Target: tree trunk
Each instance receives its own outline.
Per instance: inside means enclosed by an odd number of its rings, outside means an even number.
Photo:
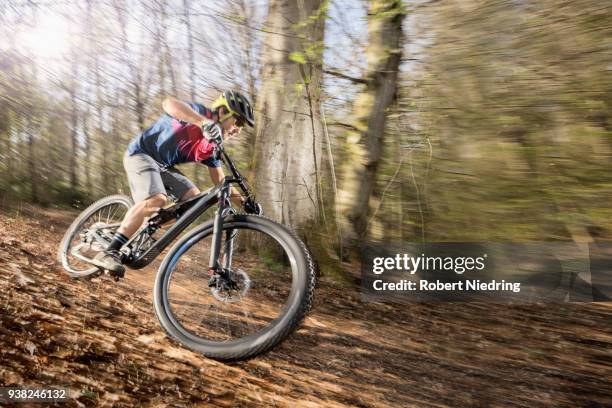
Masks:
[[[33,126],[31,121],[28,121],[27,133],[28,147],[28,166],[29,170],[31,201],[35,203],[39,203],[38,183],[37,162],[35,148],[35,137],[33,133]]]
[[[92,155],[91,143],[92,139],[89,126],[89,108],[86,113],[83,121],[84,143],[84,153],[87,163],[85,166],[85,189],[88,196],[91,197],[92,193],[92,188],[91,169],[92,165],[91,161]]]
[[[5,154],[4,161],[6,173],[7,177],[12,177],[13,169],[12,150],[11,135],[12,129],[9,128],[5,134],[4,145],[4,150]]]
[[[10,117],[6,107],[0,105],[0,135],[2,138],[2,153],[0,154],[1,160],[4,165],[4,179],[8,186],[9,185],[8,179],[12,173],[12,148],[11,137],[13,125],[11,120],[14,120]]]
[[[85,187],[88,197],[91,198],[93,193],[92,174],[92,135],[90,127],[90,122],[91,106],[93,103],[93,99],[91,92],[87,92],[87,99],[88,101],[86,111],[83,117],[84,149],[85,163]],[[91,63],[94,58],[97,62],[98,55],[94,52],[95,46],[93,40],[93,35],[92,0],[86,1],[85,37],[88,56],[86,68],[89,76],[92,72],[94,67],[98,68],[98,64]]]
[[[370,201],[375,184],[378,166],[382,151],[387,109],[395,99],[398,73],[401,53],[402,22],[404,17],[401,1],[393,0],[372,0],[368,14],[368,32],[369,40],[366,50],[367,68],[365,78],[367,83],[356,101],[353,109],[354,125],[355,129],[348,132],[345,145],[346,156],[341,167],[340,187],[337,199],[342,248],[352,249],[356,247],[359,239],[363,238],[367,231],[367,225],[370,214]]]
[[[190,5],[189,0],[183,0],[184,19],[187,35],[187,42],[188,64],[190,84],[190,101],[194,102],[196,97],[195,90],[196,86],[195,79],[196,81],[194,50],[194,38],[190,15]],[[200,176],[201,166],[195,165],[193,168],[193,182],[198,187],[201,181]]]
[[[140,74],[138,73],[135,80],[132,84],[133,88],[133,95],[135,105],[135,109],[139,131],[142,131],[145,127],[145,119],[144,117],[145,103],[142,90],[140,84]]]
[[[271,28],[265,40],[262,62],[262,88],[258,98],[255,160],[254,165],[258,198],[271,218],[296,228],[316,219],[320,211],[319,176],[323,135],[320,114],[320,89],[322,77],[321,59],[324,23],[327,2],[322,0],[271,0],[269,4],[267,27]]]
[[[185,25],[187,34],[188,50],[187,48],[188,56],[188,63],[190,82],[190,101],[194,102],[195,98],[195,71],[194,48],[194,43],[193,32],[191,24],[190,12],[189,7],[190,7],[189,0],[183,0],[184,16]]]
[[[122,47],[120,60],[129,70],[129,86],[127,92],[128,97],[133,103],[133,109],[135,113],[139,131],[145,128],[145,108],[147,104],[148,94],[151,76],[149,76],[149,81],[145,81],[145,76],[143,73],[143,65],[148,65],[144,60],[142,55],[139,56],[140,60],[139,63],[135,63],[129,54],[130,50],[128,39],[128,33],[127,29],[128,23],[126,15],[118,1],[114,0],[113,5],[117,14],[117,20],[121,34],[120,39]]]
[[[156,29],[154,37],[154,46],[152,52],[153,55],[157,55],[157,66],[159,81],[159,106],[161,103],[167,95],[166,80],[166,72],[171,65],[171,61],[168,60],[168,46],[166,37],[167,33],[166,10],[166,0],[160,0],[156,2],[156,8],[155,12],[157,16]]]
[[[110,189],[109,188],[110,178],[108,162],[109,149],[108,148],[109,142],[105,140],[106,136],[104,129],[103,108],[105,104],[104,91],[102,87],[100,71],[99,61],[96,57],[95,62],[95,75],[96,97],[97,119],[98,123],[96,135],[97,141],[101,147],[102,164],[101,162],[102,189],[104,194],[108,194]]]
[[[78,67],[77,63],[78,59],[75,53],[73,56],[72,69],[72,78],[69,91],[71,102],[71,130],[70,134],[71,144],[71,152],[69,165],[70,183],[70,187],[74,192],[78,187],[78,174],[77,170],[78,148],[78,137],[77,133],[78,119],[77,88],[77,81]]]
[[[108,137],[110,145],[114,147],[110,152],[110,160],[108,160],[108,164],[111,175],[109,186],[111,192],[114,193],[118,192],[119,184],[122,174],[121,156],[122,149],[116,149],[120,146],[123,147],[121,143],[119,134],[120,130],[119,119],[119,115],[114,115],[110,124],[110,133]],[[119,100],[120,96],[117,88],[114,94],[114,100]]]

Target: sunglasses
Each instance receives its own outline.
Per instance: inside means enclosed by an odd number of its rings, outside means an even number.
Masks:
[[[244,127],[245,123],[244,119],[240,117],[235,117],[236,121],[235,120],[235,125],[239,127]]]

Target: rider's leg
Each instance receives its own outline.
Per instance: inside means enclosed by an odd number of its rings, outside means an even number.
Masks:
[[[136,204],[129,209],[117,231],[117,235],[122,235],[127,238],[131,237],[141,226],[146,218],[158,211],[160,207],[165,206],[168,193],[164,184],[164,177],[166,170],[161,167],[152,157],[142,153],[130,155],[127,152],[124,156],[123,163],[128,179],[132,197]]]
[[[129,209],[120,226],[106,250],[100,253],[93,259],[93,263],[105,269],[111,270],[121,276],[125,269],[121,263],[122,259],[120,249],[138,229],[143,223],[145,218],[153,214],[166,204],[166,191],[162,177],[162,167],[151,157],[144,154],[135,154],[131,155],[126,152],[123,162],[127,175],[135,205]]]
[[[181,196],[179,200],[180,202],[185,201],[191,198],[196,196],[196,195],[200,194],[200,190],[196,187],[193,187],[188,190]]]
[[[120,233],[129,238],[141,227],[146,217],[149,217],[159,211],[159,209],[165,205],[167,201],[165,194],[158,194],[136,204],[129,209],[117,232]]]
[[[166,202],[166,196],[160,193],[153,196],[136,204],[128,210],[118,230],[105,251],[98,254],[93,258],[93,263],[105,269],[113,271],[118,276],[123,276],[125,269],[121,261],[121,255],[119,250],[143,223],[146,217],[150,216],[159,210]]]
[[[108,249],[120,249],[127,241],[143,224],[146,218],[151,216],[159,211],[159,209],[167,204],[167,198],[165,194],[157,194],[136,204],[128,210],[120,226]],[[190,188],[181,195],[179,201],[185,201],[200,194],[200,190],[195,186]]]
[[[139,228],[143,223],[146,217],[150,216],[159,210],[166,202],[166,195],[159,193],[143,201],[136,204],[128,210],[121,224],[106,250],[119,250]]]
[[[180,201],[184,201],[195,196],[200,193],[199,189],[177,169],[171,168],[161,173],[157,171],[138,171],[140,165],[144,161],[144,168],[151,165],[149,157],[127,157],[125,163],[133,195],[136,200],[140,197],[146,197],[146,192],[169,190],[173,194],[178,197]],[[167,204],[167,196],[163,193],[156,193],[137,203],[129,209],[108,248],[110,250],[119,250],[143,224],[145,219],[157,213],[159,209]],[[130,162],[135,162],[135,165]]]

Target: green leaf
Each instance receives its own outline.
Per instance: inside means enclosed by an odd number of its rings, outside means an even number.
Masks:
[[[307,62],[307,60],[305,54],[301,52],[297,51],[290,53],[289,58],[290,60],[299,64],[306,64]]]

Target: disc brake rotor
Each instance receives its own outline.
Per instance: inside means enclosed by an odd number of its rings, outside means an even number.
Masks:
[[[223,302],[233,303],[242,300],[248,293],[251,287],[251,281],[248,275],[244,270],[237,268],[229,272],[230,276],[229,278],[219,277],[219,281],[215,285],[211,287],[211,293],[216,300]]]

